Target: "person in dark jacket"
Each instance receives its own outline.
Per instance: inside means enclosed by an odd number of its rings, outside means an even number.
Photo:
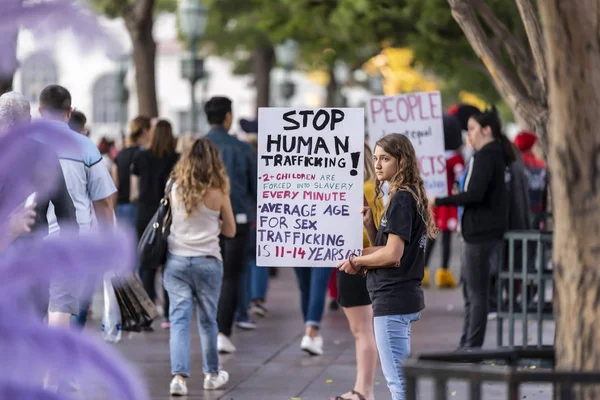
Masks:
[[[150,118],[143,116],[138,116],[130,122],[130,134],[126,139],[125,146],[118,154],[113,165],[111,173],[118,190],[117,194],[115,211],[118,222],[128,224],[135,228],[137,213],[137,204],[130,202],[130,191],[131,171],[134,159],[137,154],[143,147],[146,143],[149,136],[151,127]]]
[[[176,151],[176,141],[173,135],[171,124],[165,120],[159,120],[152,128],[150,135],[150,144],[148,149],[138,151],[135,155],[131,166],[130,193],[130,203],[137,203],[136,216],[136,228],[139,239],[158,208],[160,202],[164,196],[166,185],[173,168],[179,159],[179,155]],[[158,266],[154,265],[141,265],[139,273],[145,289],[153,302],[158,300],[155,287],[155,278]],[[169,318],[169,304],[167,292],[163,290],[164,302],[163,306],[164,314],[164,320],[161,325],[165,329],[170,327]]]
[[[537,140],[536,134],[528,131],[522,131],[514,138],[514,143],[519,150],[520,156],[522,157],[526,174],[528,178],[529,205],[531,213],[532,228],[543,230],[547,228],[546,223],[548,203],[548,193],[549,177],[546,163],[533,153],[533,148]]]
[[[431,199],[431,206],[451,205],[464,207],[461,223],[461,230],[465,242],[462,269],[463,293],[465,304],[465,317],[462,336],[460,342],[460,348],[474,348],[483,346],[487,322],[490,288],[490,271],[501,247],[504,233],[507,229],[509,212],[509,195],[507,187],[508,166],[516,159],[512,144],[502,132],[501,123],[495,107],[470,117],[468,124],[468,137],[476,152],[471,159],[463,193],[443,198]]]
[[[231,99],[224,97],[212,97],[205,105],[204,109],[211,128],[206,137],[218,148],[230,180],[231,188],[230,196],[236,223],[236,234],[234,238],[222,237],[220,245],[222,254],[224,275],[221,295],[218,308],[218,323],[219,327],[218,348],[220,353],[232,353],[237,350],[230,339],[239,297],[239,289],[246,266],[246,258],[251,226],[250,218],[256,204],[257,172],[257,162],[254,150],[249,143],[244,143],[229,133],[233,120]]]

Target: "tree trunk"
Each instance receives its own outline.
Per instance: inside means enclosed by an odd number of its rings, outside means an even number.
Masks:
[[[329,80],[326,89],[326,107],[333,107],[337,106],[338,98],[339,98],[338,93],[338,85],[336,79],[333,64],[328,72],[329,74]]]
[[[153,21],[150,17],[147,21],[125,21],[132,40],[133,48],[133,59],[135,66],[135,74],[138,102],[138,114],[153,118],[158,116],[158,108],[156,88],[156,44],[152,35]]]
[[[271,85],[270,74],[273,67],[274,66],[275,56],[274,50],[272,46],[264,46],[266,47],[261,47],[256,50],[253,56],[253,72],[255,80],[256,94],[256,101],[257,117],[258,115],[258,108],[263,107],[270,107],[270,95]]]
[[[555,341],[557,369],[571,371],[598,371],[600,367],[600,319],[598,315],[600,303],[600,265],[598,261],[600,253],[600,137],[597,132],[600,103],[600,40],[597,34],[600,27],[597,17],[600,7],[599,0],[572,0],[567,2],[555,1],[539,1],[546,44],[550,113],[549,129],[550,165],[552,175],[555,228],[554,232],[554,309],[557,326]],[[600,389],[588,387],[574,392],[572,399],[600,399]]]

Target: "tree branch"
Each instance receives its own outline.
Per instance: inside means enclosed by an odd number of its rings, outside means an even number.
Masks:
[[[541,87],[543,94],[547,94],[547,69],[545,56],[543,48],[543,34],[540,22],[533,4],[531,0],[515,0],[529,41],[535,64]]]
[[[481,17],[493,32],[495,36],[505,49],[517,71],[523,85],[528,91],[529,95],[535,95],[537,86],[538,79],[533,72],[533,62],[527,47],[515,37],[513,33],[500,21],[486,2],[482,0],[468,0],[478,12]]]
[[[543,112],[543,107],[535,99],[528,95],[523,85],[503,62],[500,53],[499,46],[495,45],[486,34],[472,9],[470,0],[448,0],[451,7],[453,17],[461,28],[478,57],[482,60],[492,77],[494,82],[500,93],[512,110],[522,116],[528,121],[535,121],[537,115]]]
[[[496,16],[491,8],[482,0],[470,0],[471,4],[478,12],[481,17],[498,38],[502,40],[506,49],[516,66],[518,62],[525,63],[530,63],[529,55],[522,43],[518,41],[512,33]]]

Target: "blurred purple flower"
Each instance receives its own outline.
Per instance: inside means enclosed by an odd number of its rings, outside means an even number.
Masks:
[[[148,394],[138,374],[128,366],[127,362],[104,343],[85,337],[80,332],[47,328],[32,310],[32,286],[59,277],[67,277],[72,282],[97,281],[106,271],[113,270],[127,277],[134,262],[134,243],[130,232],[103,230],[82,234],[65,229],[60,235],[46,239],[31,237],[0,250],[0,358],[2,365],[0,376],[0,400],[33,399],[67,399],[61,395],[43,391],[43,377],[49,374],[59,382],[74,379],[84,385],[99,381],[111,394],[105,398],[120,400],[148,400]],[[10,213],[21,205],[27,196],[34,190],[43,196],[51,190],[58,168],[52,168],[52,154],[43,146],[32,146],[33,140],[41,134],[49,147],[76,148],[52,123],[38,122],[16,127],[0,133],[0,241],[6,233],[2,228]]]
[[[64,400],[64,397],[52,392],[46,391],[41,388],[33,387],[26,384],[6,383],[0,385],[0,400],[13,400],[17,399],[22,400]]]
[[[132,273],[131,269],[135,262],[133,251],[134,245],[131,232],[123,231],[102,231],[94,233],[80,234],[76,230],[68,232],[61,229],[61,234],[43,240],[39,239],[27,240],[16,244],[7,249],[0,259],[0,293],[1,298],[15,298],[21,293],[28,293],[34,284],[47,283],[57,276],[67,276],[71,281],[81,283],[92,281],[101,281],[104,273],[110,270],[125,276]],[[5,305],[0,302],[0,309]],[[48,267],[40,268],[43,264]],[[59,269],[52,266],[61,266]]]
[[[90,382],[101,380],[104,387],[111,392],[110,399],[146,400],[149,396],[138,374],[128,368],[116,351],[94,338],[84,336],[74,330],[51,329],[30,320],[23,320],[19,314],[13,313],[0,321],[0,351],[4,364],[3,373],[0,379],[0,393],[5,384],[17,384],[32,387],[41,386],[42,382],[41,378],[50,370],[59,380],[74,379],[84,386]],[[5,362],[8,360],[23,360],[15,362]],[[14,397],[11,399],[21,399],[21,397]],[[37,377],[37,385],[34,384]]]
[[[54,168],[56,157],[50,150],[60,147],[69,149],[73,145],[54,124],[42,121],[15,127],[0,133],[0,222],[6,221],[9,214],[13,212],[35,190],[40,196],[45,197],[53,187],[58,169]],[[44,135],[52,145],[44,147],[31,145],[36,135]],[[4,233],[0,229],[0,236]]]

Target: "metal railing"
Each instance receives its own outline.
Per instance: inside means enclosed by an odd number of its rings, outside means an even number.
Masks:
[[[546,288],[552,285],[552,270],[546,267],[551,258],[553,239],[552,232],[528,231],[512,231],[505,234],[505,242],[499,260],[497,294],[498,315],[497,324],[497,346],[501,348],[504,344],[504,321],[508,322],[508,346],[513,347],[515,343],[515,321],[521,321],[522,329],[522,346],[528,346],[529,327],[528,322],[534,320],[537,324],[537,342],[535,346],[543,346],[543,333],[544,321],[553,321],[552,303],[546,297]],[[521,300],[517,300],[519,287]],[[537,301],[533,301],[537,295]]]
[[[507,387],[507,400],[521,400],[520,394],[521,385],[527,383],[547,383],[553,385],[554,398],[558,400],[567,400],[572,398],[573,389],[577,384],[592,385],[600,385],[600,373],[590,372],[558,372],[553,370],[554,362],[554,351],[552,347],[547,346],[539,348],[516,348],[497,350],[474,350],[443,353],[424,354],[407,359],[403,366],[406,381],[407,399],[411,400],[416,399],[418,379],[432,378],[434,382],[434,400],[448,400],[447,384],[451,381],[468,381],[469,400],[482,400],[482,384],[490,382],[505,383]],[[533,370],[521,368],[537,363],[543,368]],[[495,361],[496,365],[490,363]]]

